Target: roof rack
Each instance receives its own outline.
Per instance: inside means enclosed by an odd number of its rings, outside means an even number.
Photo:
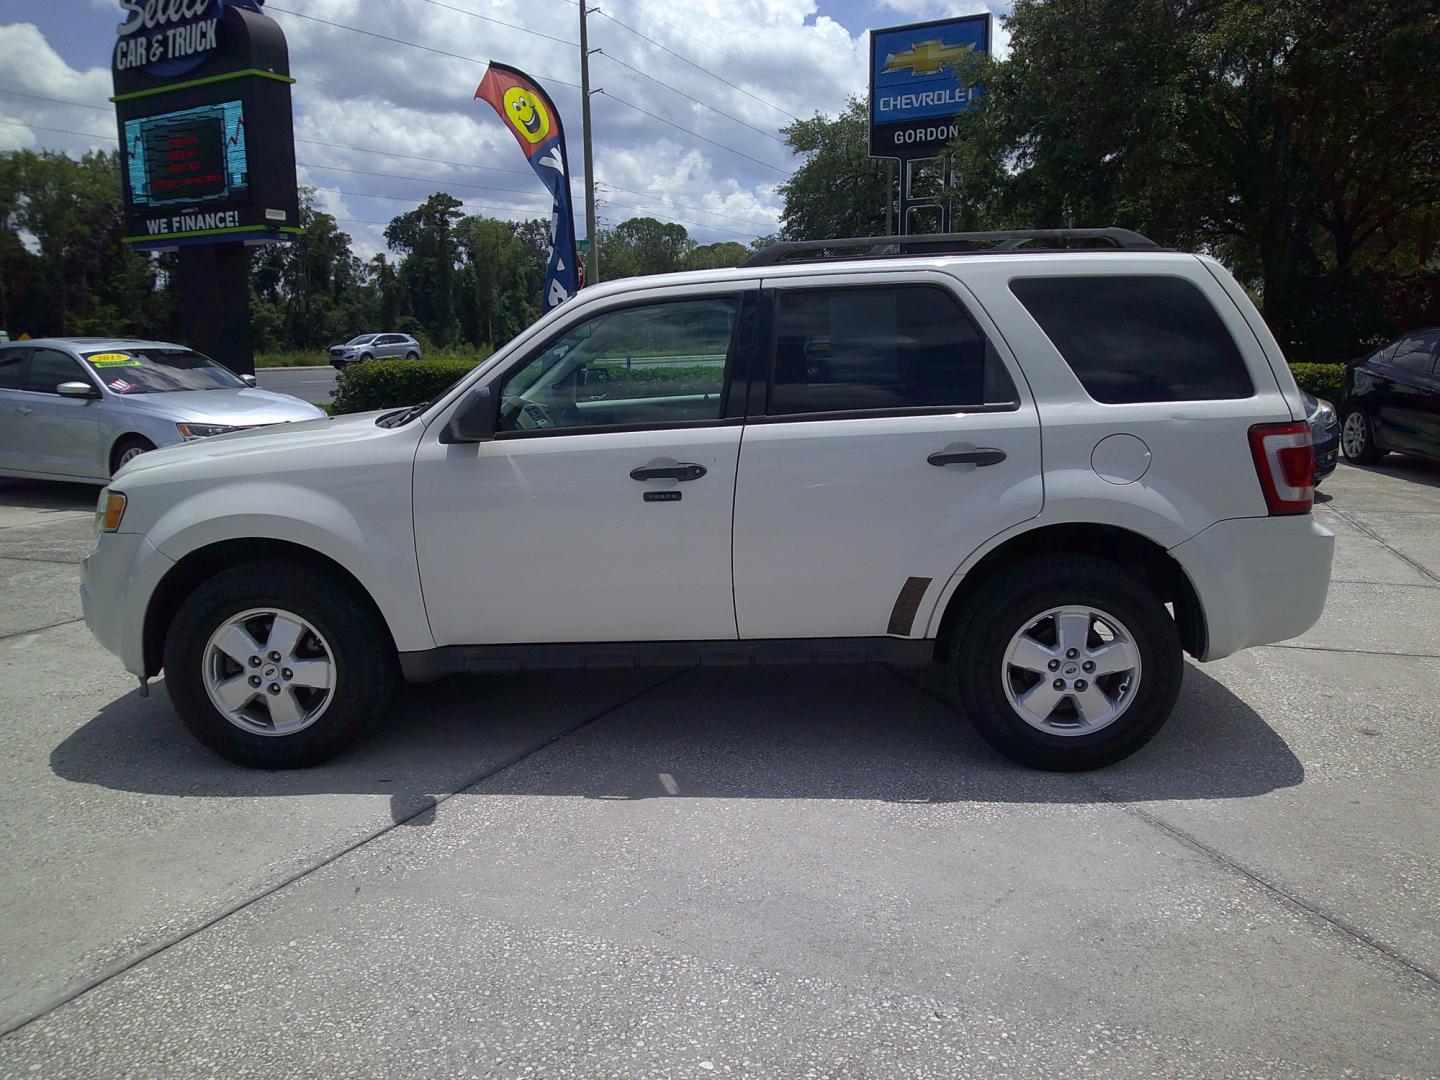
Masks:
[[[793,241],[776,243],[754,253],[740,265],[745,267],[766,266],[789,262],[938,255],[986,254],[1003,252],[1104,251],[1159,251],[1165,249],[1141,234],[1126,229],[1111,227],[950,233],[907,236],[844,238],[814,241]]]

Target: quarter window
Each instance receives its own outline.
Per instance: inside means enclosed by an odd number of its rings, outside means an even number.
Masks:
[[[597,315],[570,330],[500,381],[500,432],[527,432],[712,421],[721,418],[726,374],[731,357],[738,302],[734,296],[680,300],[624,308]]]
[[[782,290],[778,291],[773,374],[768,410],[771,415],[961,408],[1016,401],[1014,387],[991,346],[950,293],[935,286],[869,286],[843,288]]]
[[[1436,345],[1440,340],[1440,332],[1410,334],[1399,342],[1391,361],[1393,365],[1427,374],[1431,369],[1436,350]]]
[[[0,350],[0,390],[13,390],[28,389],[26,378],[26,366],[25,361],[29,353],[29,349],[19,348]]]
[[[1033,316],[1093,400],[1113,404],[1246,398],[1254,394],[1253,384],[1238,347],[1210,302],[1195,285],[1181,278],[1168,276],[1025,277],[1011,280],[1011,291]]]
[[[55,394],[60,383],[75,381],[91,382],[76,361],[62,352],[50,349],[37,348],[32,351],[26,387],[33,391]]]

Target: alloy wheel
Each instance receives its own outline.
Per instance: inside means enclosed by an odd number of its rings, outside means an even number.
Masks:
[[[1086,736],[1116,722],[1134,702],[1141,678],[1141,657],[1131,632],[1115,617],[1097,608],[1071,605],[1049,609],[1032,619],[1013,636],[1004,654],[1002,679],[1007,700],[1025,722],[1036,729],[1058,736]]]
[[[1355,459],[1364,453],[1368,437],[1365,418],[1361,412],[1354,410],[1347,415],[1342,428],[1342,447],[1347,458]]]
[[[219,626],[209,639],[203,655],[203,681],[211,702],[231,723],[249,733],[270,736],[293,735],[315,723],[329,706],[337,680],[332,650],[321,634],[308,622],[290,612],[274,608],[256,608],[237,613]]]

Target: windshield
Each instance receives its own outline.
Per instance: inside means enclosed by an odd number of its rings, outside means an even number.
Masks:
[[[349,345],[358,345],[368,343],[378,335],[372,334],[365,334],[354,337],[344,344]]]
[[[244,389],[247,384],[230,371],[204,355],[182,348],[139,347],[103,351],[85,354],[84,359],[111,392],[124,395],[164,392],[227,389]]]

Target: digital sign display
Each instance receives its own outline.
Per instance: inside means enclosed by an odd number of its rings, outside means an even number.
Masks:
[[[243,104],[239,101],[226,102],[127,120],[124,125],[127,166],[131,200],[137,211],[183,204],[200,207],[222,203],[234,205],[249,201],[249,177]]]
[[[870,110],[870,154],[875,157],[903,158],[931,156],[959,135],[955,117],[978,102],[982,88],[971,83],[975,61],[990,53],[990,15],[984,14],[871,31]]]

